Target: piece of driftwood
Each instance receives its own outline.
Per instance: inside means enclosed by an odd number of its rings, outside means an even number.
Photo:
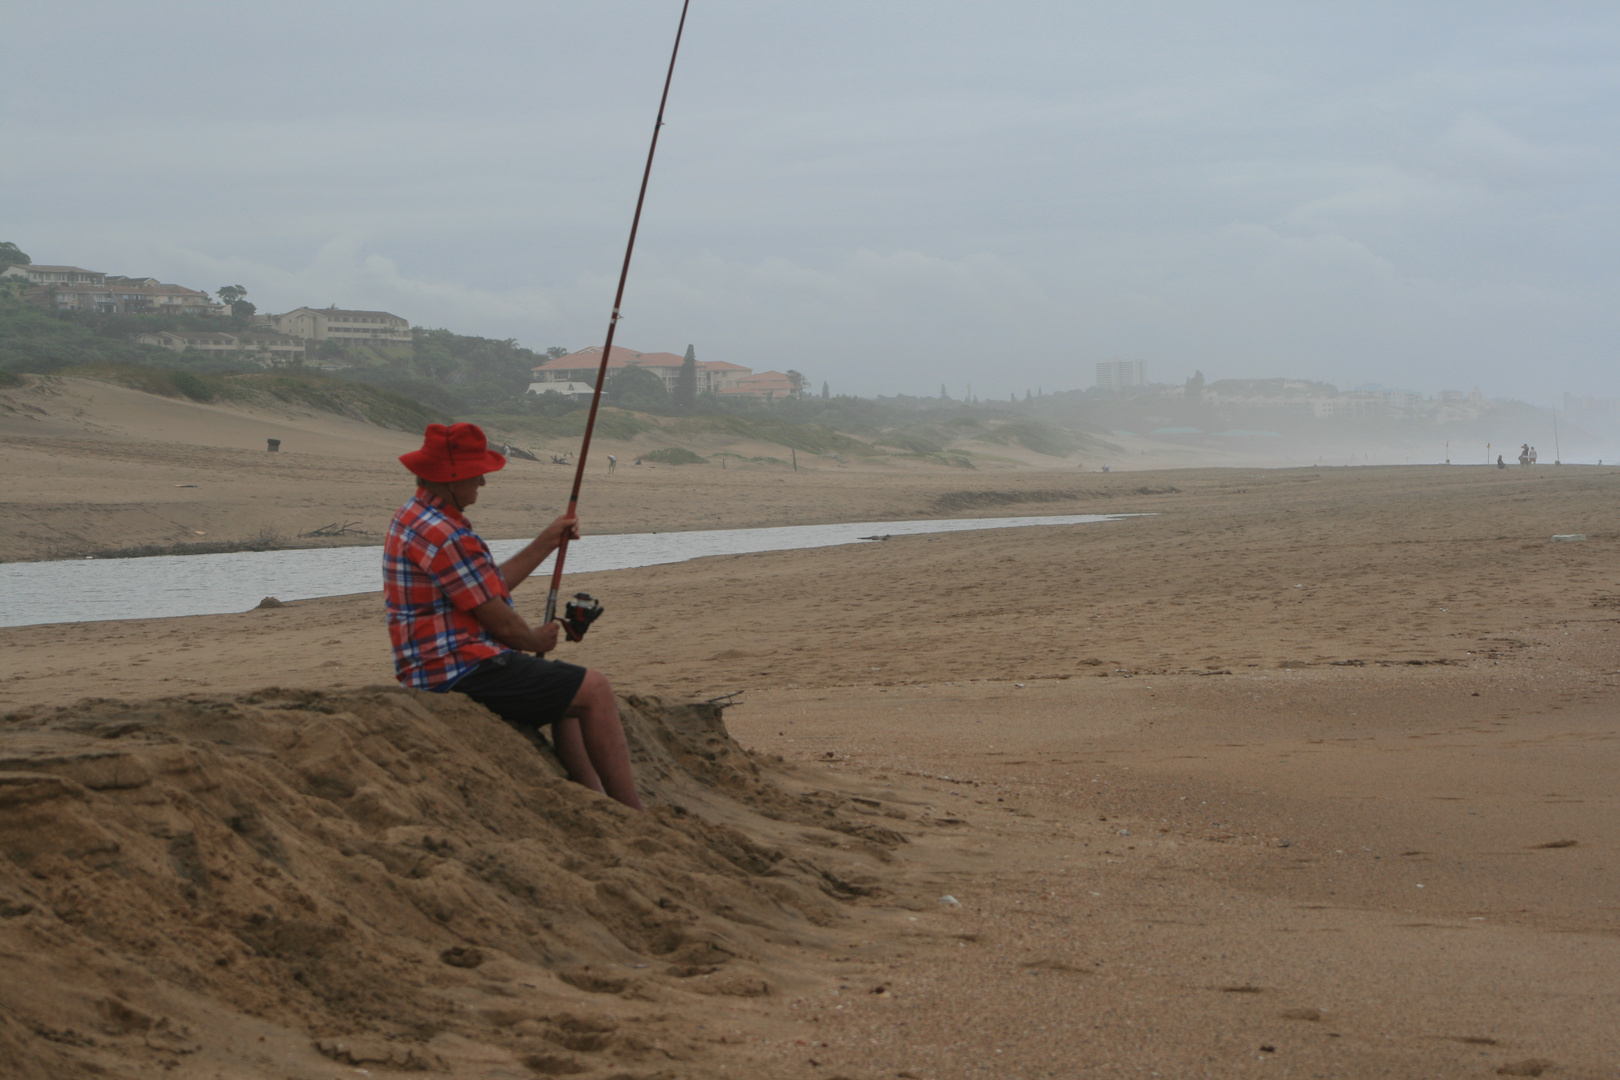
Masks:
[[[358,532],[363,531],[358,528],[360,521],[342,523],[336,522],[299,534],[302,537],[324,537],[345,535],[351,532]]]

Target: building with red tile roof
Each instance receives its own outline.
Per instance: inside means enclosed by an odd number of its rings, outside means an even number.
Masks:
[[[534,383],[530,392],[542,392],[547,383],[582,383],[593,387],[601,365],[602,351],[600,347],[591,347],[555,358],[533,368]],[[660,377],[667,391],[673,392],[685,356],[667,352],[644,353],[614,345],[606,367],[609,373],[631,366],[643,368]],[[744,378],[752,374],[752,369],[722,361],[697,361],[697,392],[725,393]]]
[[[728,396],[748,396],[769,398],[793,396],[797,391],[791,378],[785,373],[774,371],[768,371],[748,375],[740,379],[733,385],[718,392]]]

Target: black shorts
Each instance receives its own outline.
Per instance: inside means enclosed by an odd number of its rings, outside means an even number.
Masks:
[[[583,682],[587,669],[561,661],[552,661],[516,651],[509,651],[484,661],[453,684],[451,690],[468,696],[520,729],[540,728],[561,719]]]

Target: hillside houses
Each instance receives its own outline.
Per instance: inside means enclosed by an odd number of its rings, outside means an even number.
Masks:
[[[718,391],[721,395],[775,398],[792,396],[800,391],[789,375],[775,370],[750,374],[740,379],[732,386]]]
[[[256,354],[262,361],[278,364],[298,363],[305,357],[306,345],[302,338],[275,333],[231,333],[223,331],[165,331],[136,334],[134,339],[137,343],[164,347],[180,353],[189,349],[207,353],[226,354]]]
[[[254,323],[263,328],[250,333],[203,330],[168,330],[136,334],[136,342],[181,351],[188,349],[217,353],[253,353],[282,363],[300,361],[310,349],[306,346],[331,341],[347,346],[411,345],[413,336],[408,319],[383,311],[331,308],[300,307],[284,314],[255,316]],[[116,275],[77,266],[22,263],[6,266],[0,277],[27,282],[32,287],[23,294],[26,299],[55,310],[110,314],[148,314],[189,316],[229,315],[230,306],[213,301],[208,293],[146,277]]]
[[[750,368],[722,361],[696,361],[697,392],[730,396],[784,397],[793,393],[792,382],[786,374],[778,372],[756,373]],[[555,358],[533,368],[529,394],[549,392],[570,393],[563,385],[593,387],[601,366],[602,352],[601,347],[591,347]],[[683,356],[667,352],[646,353],[614,346],[606,367],[609,374],[633,365],[659,376],[667,391],[673,393],[684,360]]]
[[[14,264],[6,268],[0,276],[25,280],[37,285],[51,285],[78,284],[105,285],[107,274],[74,266],[60,266],[29,264]]]
[[[411,344],[413,338],[408,319],[387,312],[349,309],[300,307],[284,314],[270,316],[269,320],[277,332],[319,344],[330,340],[345,345],[373,346]]]
[[[1471,393],[1444,391],[1434,398],[1409,391],[1393,390],[1372,383],[1343,392],[1329,383],[1295,379],[1275,378],[1271,379],[1225,379],[1210,383],[1196,395],[1201,404],[1316,419],[1344,418],[1357,420],[1427,418],[1442,421],[1475,419],[1485,411],[1486,405],[1477,386]],[[1160,391],[1171,396],[1186,396],[1185,387],[1163,387]]]
[[[214,302],[206,292],[161,282],[157,278],[114,275],[74,266],[16,264],[6,268],[0,276],[29,282],[33,287],[24,294],[30,301],[61,311],[81,311],[109,314],[143,313],[211,316],[225,311],[223,305]]]

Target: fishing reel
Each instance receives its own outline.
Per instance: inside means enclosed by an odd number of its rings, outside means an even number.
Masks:
[[[592,623],[603,613],[604,608],[600,602],[585,592],[575,594],[565,605],[564,614],[560,620],[568,640],[574,642],[580,642]]]

